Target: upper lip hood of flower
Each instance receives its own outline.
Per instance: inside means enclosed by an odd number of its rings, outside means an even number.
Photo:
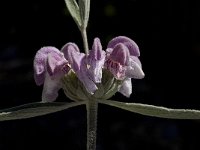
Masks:
[[[119,43],[115,45],[111,54],[110,53],[110,57],[109,57],[112,61],[120,63],[122,65],[127,65],[129,64],[129,60],[130,54],[128,49],[124,44],[120,43]]]
[[[63,53],[60,52],[57,48],[48,46],[50,47],[44,47],[39,50],[36,54],[36,55],[34,59],[34,74],[35,80],[37,85],[41,85],[44,83],[45,77],[45,73],[48,72],[50,76],[54,77],[60,74],[66,73],[68,70],[68,65],[67,67],[68,62],[64,57]]]
[[[105,64],[105,67],[112,73],[114,77],[120,80],[123,80],[125,77],[126,66],[129,64],[129,57],[130,55],[128,49],[124,44],[120,43],[118,44],[116,44],[112,51],[110,51],[111,53],[109,55]]]
[[[102,69],[104,65],[105,59],[105,51],[102,50],[102,46],[99,38],[95,38],[94,41],[92,48],[92,50],[90,50],[89,54],[86,59],[88,67],[87,67],[89,75],[89,78],[95,82],[95,83],[99,83],[101,82],[102,74]]]
[[[67,43],[67,44],[63,46],[61,50],[64,54],[65,58],[69,61],[69,65],[70,64],[72,69],[76,72],[79,70],[80,70],[81,62],[83,58],[84,56],[85,58],[85,54],[84,53],[80,53],[80,51],[78,47],[75,43]]]
[[[102,49],[102,46],[99,38],[95,38],[93,43],[92,50],[91,49],[89,55],[90,59],[99,60],[104,59],[105,55],[105,53]]]
[[[140,56],[140,53],[138,45],[131,39],[127,37],[123,36],[119,36],[114,38],[108,43],[107,49],[108,48],[114,48],[117,44],[121,43],[123,44],[129,49],[130,55],[134,56],[138,56],[136,57]]]

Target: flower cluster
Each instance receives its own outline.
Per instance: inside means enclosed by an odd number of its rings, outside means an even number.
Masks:
[[[101,99],[106,99],[110,97],[118,91],[124,95],[129,97],[132,92],[132,87],[131,78],[140,79],[144,77],[140,61],[138,58],[140,54],[139,49],[137,45],[134,41],[127,37],[123,36],[119,36],[111,40],[108,44],[106,51],[103,50],[100,40],[95,37],[92,48],[88,54],[81,53],[77,45],[73,43],[68,43],[60,50],[54,47],[44,47],[39,50],[36,54],[34,61],[34,77],[37,85],[41,85],[44,84],[42,96],[42,102],[52,102],[57,98],[59,89],[62,88],[64,89],[66,95],[70,98],[74,100],[85,100],[89,98],[93,97]]]

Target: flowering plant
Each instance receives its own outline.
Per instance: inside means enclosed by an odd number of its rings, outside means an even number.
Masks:
[[[119,36],[114,38],[110,41],[105,49],[102,46],[99,38],[95,38],[91,50],[88,45],[86,28],[88,24],[90,7],[90,0],[79,0],[78,3],[74,0],[65,0],[67,8],[77,25],[82,35],[85,53],[81,53],[78,46],[74,43],[67,43],[59,50],[56,48],[51,46],[43,47],[37,51],[34,60],[34,78],[37,85],[43,85],[42,99],[41,102],[33,103],[2,110],[0,112],[0,121],[22,119],[44,115],[77,106],[85,104],[87,109],[87,150],[96,150],[97,113],[98,103],[105,104],[133,112],[149,116],[178,119],[200,119],[200,111],[196,110],[182,109],[172,109],[150,105],[143,104],[119,102],[111,100],[108,100],[117,92],[119,92],[125,96],[130,97],[132,90],[131,78],[136,79],[142,79],[144,76],[141,63],[139,59],[140,53],[138,46],[133,40],[125,36]],[[62,88],[67,97],[75,102],[68,103],[54,102],[58,95],[58,91]]]

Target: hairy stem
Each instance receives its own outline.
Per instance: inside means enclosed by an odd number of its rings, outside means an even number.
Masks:
[[[87,56],[89,54],[89,50],[88,43],[87,35],[86,28],[82,28],[84,29],[81,29],[81,33],[83,41],[84,49],[84,50]]]
[[[96,101],[97,100],[89,100],[86,106],[87,110],[87,150],[96,150],[96,139],[97,123],[97,117],[98,105]]]

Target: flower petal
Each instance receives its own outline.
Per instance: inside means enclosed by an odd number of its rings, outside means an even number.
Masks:
[[[119,90],[120,93],[127,97],[131,97],[130,96],[132,92],[132,85],[131,78],[126,78],[128,79],[125,79],[121,86]]]
[[[140,53],[138,45],[131,39],[127,37],[123,36],[119,36],[114,38],[109,42],[107,47],[110,48],[114,48],[117,44],[122,43],[129,49],[130,55],[135,56],[140,56]]]
[[[98,89],[95,83],[89,78],[89,74],[86,62],[86,58],[84,58],[81,63],[81,65],[80,70],[76,72],[77,75],[80,81],[81,81],[88,92],[88,93],[93,94],[94,94],[94,92]]]
[[[94,92],[98,89],[95,83],[85,74],[82,73],[84,72],[77,72],[77,75],[80,81],[81,81],[88,92],[88,93],[93,94],[94,94]]]
[[[80,52],[80,51],[77,45],[74,43],[68,42],[70,43],[65,44],[61,49],[61,50],[64,54],[64,55],[67,60],[69,56],[69,51],[68,53],[69,49],[69,45],[70,46],[72,47],[74,51],[79,52]]]
[[[132,56],[130,56],[130,60],[131,59],[130,61],[133,61],[136,62],[142,69],[142,65],[141,62],[138,57]]]
[[[109,57],[113,50],[113,48],[107,48],[106,51],[106,57]]]
[[[105,57],[105,53],[102,49],[102,46],[99,38],[95,38],[93,43],[92,50],[90,52],[89,56],[94,59],[96,60],[100,60],[104,58]]]
[[[128,67],[127,65],[126,76],[130,78],[140,79],[144,78],[145,75],[141,67],[141,64],[138,58],[133,56],[131,57],[130,58],[130,64]]]
[[[95,38],[92,48],[92,50],[90,50],[89,56],[87,58],[87,65],[89,76],[91,79],[92,80],[96,83],[100,83],[101,82],[102,74],[102,69],[104,65],[105,59],[105,53],[102,49],[102,47],[99,39],[97,38]]]
[[[128,49],[125,45],[120,43],[116,45],[111,53],[108,57],[105,63],[105,67],[112,73],[115,78],[119,80],[123,80],[125,77],[125,73],[126,67],[129,63],[129,57],[130,55]]]
[[[68,60],[73,70],[76,72],[79,70],[80,70],[81,61],[85,55],[86,54],[80,53],[79,49],[77,45],[73,43],[67,43],[61,50],[64,54],[65,58]]]
[[[116,62],[118,62],[122,65],[128,65],[129,60],[129,56],[130,56],[128,48],[123,44],[120,43],[116,45],[113,50],[111,54],[110,55],[110,59]]]
[[[55,53],[52,53],[48,54],[47,63],[47,71],[51,77],[52,76],[63,75],[69,71],[70,69],[68,65],[68,61],[64,58],[64,55],[61,51],[59,55]]]
[[[55,53],[59,54],[60,52],[57,48],[53,47],[49,47],[51,46],[47,47],[44,47],[39,50],[38,51],[35,56],[34,61],[34,75],[35,81],[37,85],[42,85],[44,83],[45,77],[46,65],[45,67],[46,63],[47,57],[49,53]]]
[[[45,74],[45,78],[44,85],[42,95],[42,102],[51,102],[55,101],[58,95],[58,90],[61,88],[60,77],[52,79],[49,75],[48,73]]]
[[[90,94],[94,94],[94,93],[97,89],[97,87],[93,81],[89,78],[88,70],[86,60],[86,55],[82,53],[81,54],[77,45],[73,43],[68,43],[60,50],[63,52],[65,57],[69,62],[72,68],[81,82],[82,82],[86,89]]]

